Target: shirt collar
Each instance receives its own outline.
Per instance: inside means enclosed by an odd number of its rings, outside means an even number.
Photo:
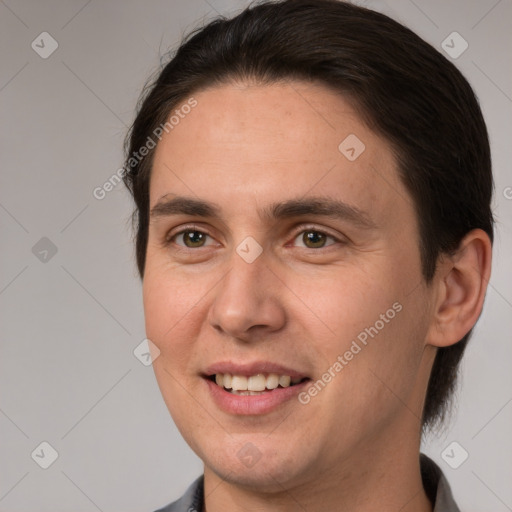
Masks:
[[[423,484],[426,493],[430,500],[434,505],[433,512],[460,512],[460,510],[455,502],[448,482],[442,471],[436,463],[425,455],[420,453],[420,467]]]

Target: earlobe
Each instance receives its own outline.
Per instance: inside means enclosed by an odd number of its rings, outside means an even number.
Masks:
[[[489,236],[482,229],[474,229],[464,237],[455,253],[446,257],[440,265],[434,278],[437,289],[437,299],[430,328],[426,340],[428,344],[438,347],[445,347],[455,344],[465,336],[475,324],[481,312],[491,271],[492,247]]]

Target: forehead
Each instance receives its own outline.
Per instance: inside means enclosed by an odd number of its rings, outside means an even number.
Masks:
[[[150,187],[150,204],[154,205],[164,194],[194,195],[233,207],[256,203],[260,205],[268,198],[268,203],[300,195],[333,195],[361,209],[371,209],[382,215],[392,202],[407,196],[396,170],[396,163],[389,144],[365,125],[349,102],[337,93],[321,85],[302,82],[292,82],[268,85],[228,84],[203,90],[192,95],[198,104],[163,136],[155,151]]]

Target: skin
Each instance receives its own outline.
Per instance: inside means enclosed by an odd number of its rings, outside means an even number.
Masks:
[[[480,314],[490,271],[490,241],[480,229],[469,232],[456,255],[442,258],[433,282],[427,286],[421,273],[418,227],[410,195],[399,180],[395,158],[387,141],[369,130],[346,99],[321,85],[295,82],[266,85],[232,83],[196,92],[197,106],[159,142],[155,153],[150,188],[150,207],[177,195],[215,202],[222,216],[210,218],[187,215],[155,216],[150,221],[143,294],[147,336],[161,352],[152,365],[165,402],[184,439],[204,462],[206,507],[207,512],[272,510],[282,512],[299,510],[390,511],[432,511],[432,507],[423,490],[419,468],[420,419],[429,375],[437,348],[455,343],[471,328]],[[270,413],[257,416],[239,416],[221,411],[212,400],[201,374],[212,362],[268,360],[295,368],[317,381],[364,329],[374,325],[397,301],[403,308],[306,406],[292,399]],[[271,203],[313,196],[337,198],[363,211],[375,226],[364,228],[351,222],[314,215],[281,220],[263,220],[257,212]],[[354,161],[349,161],[337,147],[351,133],[365,143],[365,151]],[[264,252],[250,265],[235,250],[248,235],[256,239]],[[246,467],[236,453],[250,441],[262,456],[252,468]],[[185,227],[207,234],[195,246],[182,235],[172,236]],[[308,243],[305,233],[327,233],[324,245]]]

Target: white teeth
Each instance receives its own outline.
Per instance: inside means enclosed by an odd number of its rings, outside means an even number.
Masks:
[[[266,386],[269,390],[277,388],[279,384],[279,376],[276,374],[269,374],[268,378],[267,376],[267,381]]]
[[[287,375],[280,375],[273,373],[267,375],[263,374],[259,374],[247,377],[240,375],[225,374],[217,373],[215,376],[215,382],[220,386],[232,391],[232,393],[243,395],[250,395],[259,394],[264,391],[276,389],[278,386],[287,387],[301,382],[302,378],[298,377],[292,378]]]
[[[223,383],[218,385],[220,385],[224,387],[224,388],[231,389],[232,375],[228,373],[225,373],[223,377]],[[222,374],[216,374],[219,375],[222,377]]]
[[[259,374],[254,376],[250,376],[248,380],[247,389],[250,391],[264,391],[266,387],[266,381],[267,381],[266,377],[262,374]]]
[[[231,382],[231,388],[236,391],[244,391],[248,389],[247,387],[248,381],[247,377],[243,376],[241,376],[233,375]]]
[[[289,376],[283,375],[279,377],[279,384],[283,387],[287,387],[289,386],[291,382],[291,377]]]
[[[250,395],[251,396],[255,395],[259,395],[263,393],[263,392],[245,390],[247,391],[236,391],[232,390],[231,393],[233,394],[246,396]]]

